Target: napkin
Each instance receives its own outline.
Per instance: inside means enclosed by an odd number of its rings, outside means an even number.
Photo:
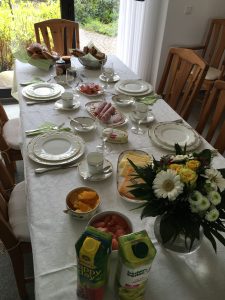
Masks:
[[[24,63],[28,63],[32,65],[37,67],[38,68],[43,70],[48,71],[50,67],[54,64],[53,60],[49,59],[34,59],[30,57],[27,53],[26,49],[21,49],[13,53],[13,56],[20,61]]]
[[[158,94],[154,93],[144,97],[138,97],[137,96],[136,101],[143,103],[147,105],[153,105],[159,98],[160,100],[160,96]]]
[[[31,84],[40,82],[44,82],[44,80],[39,77],[34,77],[34,78],[30,80],[25,82],[21,82],[20,85],[22,86],[26,86]]]
[[[38,128],[34,131],[32,132],[28,132],[30,131],[26,132],[27,137],[28,136],[33,136],[45,133],[52,130],[61,131],[71,131],[71,128],[67,127],[63,127],[59,129],[53,129],[58,125],[53,123],[47,122],[43,124]]]

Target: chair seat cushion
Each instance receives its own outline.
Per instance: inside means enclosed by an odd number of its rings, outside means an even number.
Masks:
[[[21,133],[20,128],[20,119],[18,118],[13,118],[15,119],[11,119],[6,122],[3,127],[3,136],[6,142],[9,146],[11,148],[16,150],[20,150],[20,146],[22,143]]]
[[[220,75],[221,75],[221,71],[218,69],[211,67],[210,66],[206,75],[205,80],[215,80],[219,79]]]
[[[30,242],[30,237],[28,225],[27,220],[26,196],[25,188],[25,181],[18,183],[13,190],[11,194],[10,199],[8,204],[8,208],[9,222],[15,235],[18,239],[19,241]]]
[[[13,81],[14,71],[4,71],[0,73],[0,89],[11,89],[13,85]]]

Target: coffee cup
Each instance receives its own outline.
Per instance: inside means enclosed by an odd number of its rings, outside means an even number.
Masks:
[[[88,169],[90,174],[93,174],[100,173],[103,169],[104,158],[103,153],[99,152],[90,152],[89,154],[88,152],[86,159],[87,159]]]
[[[73,93],[71,92],[64,92],[64,94],[63,92],[61,96],[62,100],[62,104],[64,108],[72,108],[73,106]]]

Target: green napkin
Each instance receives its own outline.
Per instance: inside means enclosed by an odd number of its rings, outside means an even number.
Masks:
[[[68,132],[71,131],[71,128],[67,127],[63,127],[59,129],[54,129],[57,125],[53,123],[47,122],[43,124],[33,132],[28,132],[30,131],[26,132],[27,137],[28,136],[33,136],[45,133],[52,130],[60,131],[64,131]]]
[[[31,65],[35,66],[40,69],[47,71],[48,71],[50,67],[54,64],[53,60],[49,59],[32,59],[27,53],[26,49],[21,49],[13,53],[13,56],[17,59],[22,62],[31,64]]]
[[[159,98],[160,100],[160,96],[158,94],[154,93],[144,97],[138,97],[137,96],[136,101],[143,103],[147,105],[153,105]]]
[[[33,79],[29,81],[23,82],[20,83],[21,86],[26,86],[31,84],[40,82],[44,82],[44,80],[39,77],[34,77]]]

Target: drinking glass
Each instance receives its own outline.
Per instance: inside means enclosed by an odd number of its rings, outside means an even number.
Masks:
[[[105,153],[110,153],[111,151],[111,147],[106,144],[106,142],[111,133],[112,133],[113,129],[112,127],[111,130],[109,130],[108,134],[103,134],[104,127],[105,128],[103,123],[97,118],[96,117],[97,127],[99,129],[101,137],[101,142],[96,147],[97,151]]]
[[[107,84],[107,86],[109,86],[109,82],[113,80],[113,75],[114,77],[115,71],[114,73],[113,63],[107,63],[106,65],[102,65],[101,68],[102,74]]]
[[[140,127],[142,121],[146,119],[148,112],[148,106],[142,103],[137,103],[135,109],[135,116],[134,116],[137,123],[137,126],[133,126],[131,129],[132,132],[139,135],[143,135],[145,132],[145,130]]]
[[[76,79],[77,75],[76,68],[72,67],[68,68],[66,70],[66,82],[68,86],[72,88],[73,92],[75,91],[76,83]]]

